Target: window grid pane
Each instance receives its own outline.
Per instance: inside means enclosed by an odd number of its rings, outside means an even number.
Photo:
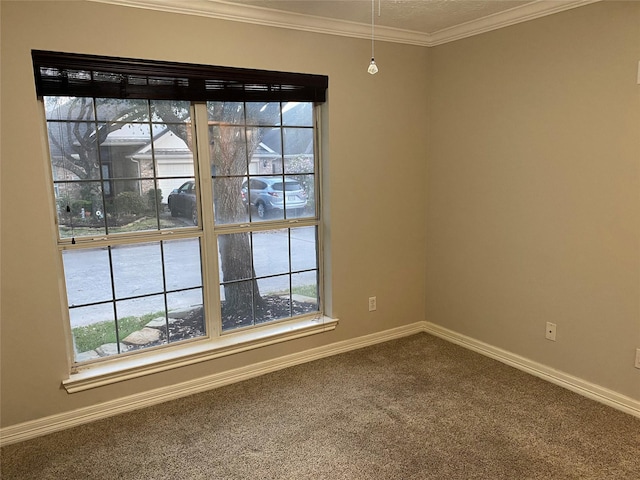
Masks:
[[[226,332],[239,328],[256,325],[312,313],[319,312],[318,281],[318,271],[317,226],[286,228],[240,233],[223,233],[218,236],[218,254],[220,261],[220,279],[221,305],[223,314],[222,331]]]
[[[298,218],[316,218],[315,195],[316,191],[314,130],[308,114],[313,111],[313,104],[297,102],[276,103],[270,102],[250,102],[242,104],[235,102],[208,102],[210,159],[214,187],[214,204],[216,225],[273,221]],[[281,124],[285,114],[288,121],[287,129]]]
[[[115,245],[102,248],[64,250],[63,257],[76,361],[84,361],[157,346],[177,341],[204,336],[206,332],[202,294],[201,255],[198,238],[126,245]],[[185,268],[179,270],[177,259]]]
[[[195,141],[190,102],[69,97],[44,97],[61,250],[76,362],[85,362],[207,335],[201,242],[206,238],[200,220],[197,168],[192,151]],[[214,234],[218,245],[220,302],[219,314],[221,333],[319,312],[318,223],[315,204],[316,178],[315,139],[312,102],[208,102],[209,159],[212,189]],[[162,230],[181,230],[180,239],[167,241],[162,236]],[[305,225],[292,228],[288,221],[301,217]],[[99,248],[88,247],[87,240],[98,240]]]
[[[195,198],[191,198],[190,208],[171,211],[168,206],[172,192],[194,174],[190,113],[184,102],[152,102],[141,100],[98,99],[66,97],[45,97],[44,102],[60,239],[92,237],[116,234],[193,227]]]

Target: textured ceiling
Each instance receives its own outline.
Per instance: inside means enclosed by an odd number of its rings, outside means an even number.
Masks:
[[[380,0],[375,0],[374,4],[375,24],[382,26],[430,34],[521,6],[528,3],[533,3],[537,0]],[[281,11],[285,11],[352,22],[370,24],[371,20],[371,0],[227,0],[228,2]]]
[[[374,0],[375,40],[429,46],[441,44],[596,2],[601,0]],[[209,17],[227,20],[359,38],[371,38],[372,0],[88,0],[90,1]]]

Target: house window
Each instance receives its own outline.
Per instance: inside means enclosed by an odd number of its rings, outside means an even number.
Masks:
[[[197,341],[216,343],[223,338],[283,322],[322,317],[317,120],[317,105],[325,100],[326,77],[33,51],[36,85],[45,109],[58,232],[58,244],[62,259],[75,365],[81,367],[105,360]]]

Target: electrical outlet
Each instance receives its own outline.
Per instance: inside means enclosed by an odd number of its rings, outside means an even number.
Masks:
[[[546,322],[546,330],[545,335],[546,339],[553,341],[557,340],[556,339],[556,324],[550,322]]]
[[[635,368],[636,368],[640,369],[640,348],[637,348],[636,351],[635,364]]]
[[[377,308],[377,300],[375,296],[373,297],[369,297],[369,301],[368,299],[369,305],[369,311],[375,311]]]

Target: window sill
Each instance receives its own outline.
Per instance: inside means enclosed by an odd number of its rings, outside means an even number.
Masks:
[[[62,384],[68,393],[74,393],[197,363],[303,337],[333,330],[337,327],[338,320],[324,316],[317,318],[298,319],[257,328],[247,331],[226,335],[214,340],[166,348],[161,350],[106,361],[102,363],[83,367],[76,373],[71,374]]]

